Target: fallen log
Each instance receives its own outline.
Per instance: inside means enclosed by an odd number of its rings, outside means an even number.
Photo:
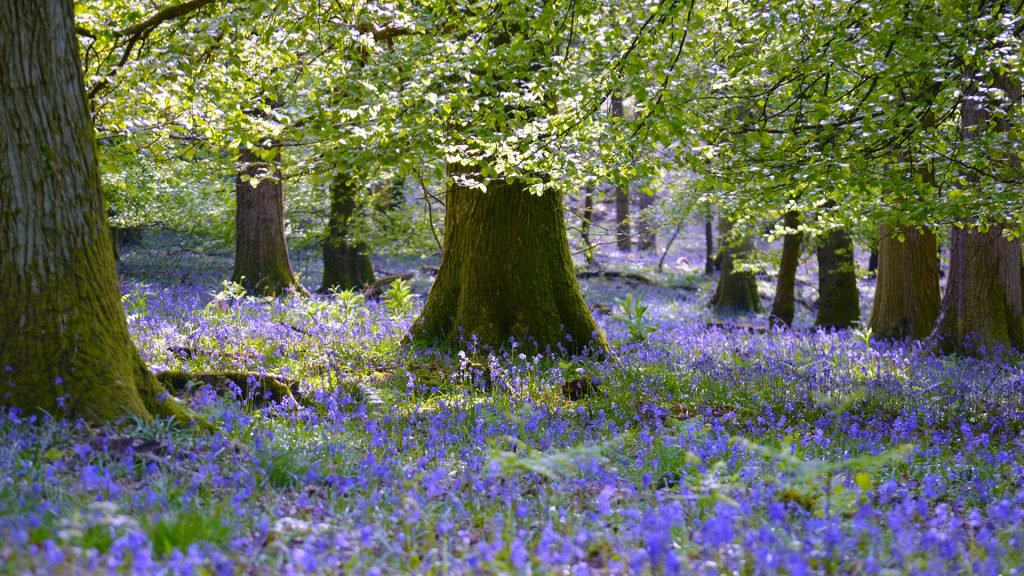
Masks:
[[[261,407],[271,402],[280,402],[287,398],[297,403],[301,398],[298,383],[274,375],[229,371],[205,373],[191,373],[180,371],[166,371],[155,374],[156,379],[164,385],[172,394],[179,395],[187,393],[195,386],[200,384],[210,386],[219,396],[234,395],[234,387],[241,391],[241,396],[237,399],[243,402],[252,402],[254,406]]]

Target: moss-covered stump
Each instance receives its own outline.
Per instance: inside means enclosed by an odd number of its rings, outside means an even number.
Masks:
[[[540,195],[531,194],[526,182],[495,180],[488,183],[486,192],[467,186],[466,178],[479,178],[471,170],[450,167],[451,184],[446,194],[445,248],[437,277],[421,315],[411,329],[411,337],[418,342],[456,345],[475,336],[479,344],[495,347],[506,346],[512,337],[527,350],[561,349],[574,353],[584,348],[607,350],[608,345],[585,303],[576,278],[567,238],[560,195],[551,189]]]
[[[261,407],[273,402],[282,402],[285,398],[297,403],[301,400],[298,384],[272,375],[228,371],[207,373],[191,373],[179,371],[167,371],[156,374],[156,379],[176,395],[187,394],[196,384],[209,385],[218,395],[235,397],[236,386],[241,395],[236,398],[242,402],[251,402],[254,407]]]

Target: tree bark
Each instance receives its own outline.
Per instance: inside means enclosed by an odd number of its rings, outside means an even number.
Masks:
[[[580,229],[581,240],[583,245],[584,257],[588,267],[594,266],[594,247],[591,241],[590,233],[594,211],[594,203],[593,205],[594,194],[591,188],[587,187],[582,190],[584,204],[581,218]]]
[[[929,335],[939,314],[940,303],[939,268],[936,236],[931,230],[903,227],[894,229],[884,224],[879,231],[877,281],[869,326],[874,336],[881,339],[924,339]]]
[[[299,287],[290,263],[285,236],[283,190],[279,171],[273,169],[274,162],[265,160],[248,148],[241,152],[239,160],[239,173],[236,179],[236,241],[235,262],[232,280],[242,285],[250,293],[264,295],[277,295]]]
[[[632,242],[630,226],[630,203],[628,185],[617,181],[613,190],[616,213],[616,243],[619,250],[628,252],[632,246]],[[612,96],[610,103],[610,113],[612,117],[622,118],[624,114],[623,99],[619,96]]]
[[[879,248],[877,243],[870,248],[868,266],[867,270],[869,277],[873,277],[877,276],[879,265]]]
[[[723,219],[720,224],[720,230],[722,234],[721,261],[721,271],[712,303],[716,314],[736,314],[761,311],[761,305],[754,274],[750,272],[737,270],[737,262],[745,259],[754,251],[753,242],[747,237],[733,240],[729,238],[732,228],[732,223]]]
[[[817,251],[819,282],[819,296],[816,323],[816,327],[840,329],[856,326],[859,320],[860,313],[859,294],[857,284],[853,242],[844,230],[832,230],[824,235]]]
[[[0,405],[78,417],[97,423],[132,416],[148,419],[155,415],[188,416],[179,402],[166,399],[166,393],[146,367],[130,337],[121,303],[110,230],[101,195],[93,128],[86,105],[71,0],[0,0],[0,99],[0,312]]]
[[[775,293],[769,319],[771,323],[787,327],[791,326],[795,313],[795,284],[803,240],[803,233],[796,230],[800,222],[800,214],[795,211],[789,211],[784,215],[783,224],[789,232],[783,237],[783,245]]]
[[[1024,350],[1024,315],[1021,303],[1021,276],[1019,266],[1021,255],[1020,240],[1006,240],[1000,228],[994,227],[985,232],[965,228],[952,230],[949,277],[935,329],[931,337],[943,352],[952,353],[980,354],[1008,346]]]
[[[704,230],[705,236],[706,256],[704,273],[707,277],[713,275],[716,267],[716,258],[714,246],[713,216],[709,213],[705,215]]]
[[[642,193],[638,195],[638,248],[643,251],[652,251],[657,249],[657,234],[654,227],[651,222],[650,208],[653,204],[655,199],[654,194]]]
[[[344,290],[356,288],[373,283],[374,277],[372,265],[366,244],[362,241],[351,245],[348,239],[349,231],[349,222],[355,212],[356,202],[356,192],[347,175],[339,175],[332,184],[330,213],[327,234],[322,243],[324,268],[323,280],[320,291],[325,292],[331,289],[339,289]]]
[[[948,353],[983,354],[1007,347],[1024,350],[1024,313],[1022,309],[1021,244],[1019,239],[1009,240],[1003,236],[1003,227],[993,226],[984,231],[967,222],[963,227],[954,226],[951,238],[949,277],[936,326],[929,339],[933,345]],[[983,127],[990,121],[988,108],[995,105],[991,91],[986,90],[984,97],[974,70],[967,69],[964,74],[965,82],[961,116],[963,140],[967,142],[979,138]],[[1021,87],[1018,80],[995,74],[996,82],[1008,102],[1018,102],[1021,97]],[[1012,128],[1006,115],[996,120],[995,131],[1008,132]],[[1012,156],[999,160],[1006,166],[1019,173],[1019,159]],[[980,180],[976,173],[968,173],[968,181],[976,183]]]
[[[446,193],[445,248],[438,274],[422,313],[410,330],[413,340],[457,345],[475,335],[479,344],[496,347],[505,346],[512,337],[528,350],[563,347],[571,353],[586,347],[607,350],[607,343],[585,303],[576,278],[568,243],[560,195],[550,190],[540,196],[532,195],[524,182],[497,180],[489,182],[485,193],[466,186],[461,177],[479,178],[475,170],[460,166],[449,166],[450,183]]]

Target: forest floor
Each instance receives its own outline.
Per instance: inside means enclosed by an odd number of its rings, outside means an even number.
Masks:
[[[457,351],[414,349],[401,342],[423,299],[393,291],[377,302],[352,293],[270,300],[242,296],[225,284],[224,257],[143,247],[123,254],[124,302],[131,332],[154,372],[247,373],[297,385],[298,399],[275,403],[235,386],[194,385],[180,394],[215,432],[183,428],[171,422],[132,422],[100,428],[65,420],[0,414],[0,573],[269,574],[307,573],[656,574],[810,574],[939,573],[1016,574],[1024,563],[1024,368],[1019,358],[999,362],[923,355],[913,347],[876,342],[864,333],[764,330],[756,317],[717,322],[704,307],[713,282],[700,274],[703,258],[685,256],[659,275],[652,257],[608,256],[604,268],[636,272],[654,283],[592,277],[583,281],[587,300],[614,347],[614,358],[481,351],[469,343]]]

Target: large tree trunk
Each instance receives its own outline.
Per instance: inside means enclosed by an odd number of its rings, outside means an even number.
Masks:
[[[265,295],[276,295],[299,287],[290,263],[285,236],[283,190],[279,172],[273,169],[272,162],[262,159],[249,149],[243,149],[239,159],[239,172],[236,182],[236,241],[235,262],[232,280],[242,285],[250,293]]]
[[[657,234],[652,222],[652,216],[650,213],[650,208],[653,204],[655,199],[654,194],[642,193],[638,195],[638,248],[643,251],[653,251],[657,249]]]
[[[177,401],[165,399],[166,393],[146,367],[130,337],[119,293],[110,231],[101,196],[93,129],[85,102],[72,0],[0,0],[0,141],[0,404],[82,418],[95,423],[131,416],[148,419],[155,415],[186,415]]]
[[[374,282],[374,277],[372,265],[366,244],[361,241],[352,246],[348,241],[349,221],[355,212],[356,202],[354,187],[346,175],[339,175],[331,185],[331,206],[327,234],[322,243],[324,268],[323,279],[320,292],[332,289],[352,289]]]
[[[1020,269],[1021,249],[1020,239],[1009,240],[1003,237],[1003,227],[993,226],[983,232],[968,222],[964,227],[954,226],[951,239],[949,276],[938,319],[930,341],[944,351],[974,354],[989,352],[1008,346],[1024,350],[1024,318]],[[969,69],[964,72],[965,82],[961,118],[963,139],[968,142],[981,136],[983,126],[989,122],[989,107],[996,104],[988,90],[985,97],[974,71]],[[996,74],[996,83],[1008,102],[1018,102],[1022,96],[1019,80]],[[1001,164],[1019,172],[1019,159],[1014,156],[994,161],[993,166]],[[1007,132],[1012,128],[1004,115],[996,121],[996,131]],[[979,180],[977,173],[969,173],[968,178],[973,183]]]
[[[803,233],[796,230],[800,223],[800,214],[795,211],[789,211],[784,215],[783,224],[789,232],[783,237],[783,245],[775,293],[769,319],[771,323],[787,327],[791,326],[795,313],[795,283],[803,239]]]
[[[942,351],[975,354],[1008,346],[1024,350],[1024,314],[1021,302],[1021,277],[1019,265],[1021,258],[1021,245],[1019,240],[1008,240],[1002,235],[1003,229],[995,227],[985,232],[967,228],[953,228],[951,240],[949,276],[938,319],[932,337]]]
[[[733,240],[729,238],[732,228],[732,223],[724,219],[719,223],[722,237],[721,258],[721,271],[712,303],[716,314],[735,314],[761,311],[761,304],[754,274],[748,271],[742,271],[737,268],[737,261],[742,261],[752,254],[754,247],[750,237],[745,237]]]
[[[568,243],[560,195],[552,190],[538,196],[531,194],[525,184],[517,181],[491,181],[485,194],[462,184],[459,176],[478,177],[473,171],[450,165],[452,181],[446,193],[445,248],[438,274],[422,313],[410,330],[414,340],[455,344],[474,335],[480,344],[497,347],[506,345],[511,337],[528,349],[535,350],[562,345],[569,351],[577,351],[584,347],[607,349],[607,344],[584,301],[576,278]]]
[[[832,230],[824,235],[817,250],[819,281],[819,294],[816,326],[824,328],[833,328],[838,329],[856,326],[859,320],[860,313],[859,294],[857,284],[853,242],[844,230]]]
[[[939,265],[937,254],[937,241],[934,233],[929,230],[905,227],[894,229],[888,226],[882,226],[879,233],[877,282],[869,326],[874,336],[883,339],[924,339],[929,335],[938,316],[940,304]]]

